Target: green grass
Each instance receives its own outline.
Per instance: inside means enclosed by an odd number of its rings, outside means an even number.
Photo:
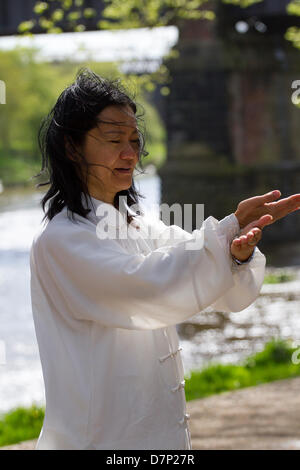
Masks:
[[[292,361],[292,355],[297,349],[291,347],[287,341],[279,340],[272,340],[266,344],[264,350],[256,354],[249,357],[240,364],[211,364],[200,371],[192,371],[189,377],[186,377],[186,384],[185,389],[187,401],[205,397],[219,393],[257,385],[277,380],[289,378],[300,375],[300,364],[294,364]],[[295,353],[296,359],[298,355]]]
[[[274,339],[267,343],[262,351],[247,358],[240,364],[212,364],[200,371],[195,370],[191,372],[190,377],[186,377],[186,381],[185,392],[187,401],[201,398],[220,393],[257,385],[277,380],[300,376],[300,364],[294,364],[292,361],[292,354],[296,351],[295,358],[300,358],[300,352],[297,356],[297,349],[291,347],[290,343],[286,341]],[[23,441],[38,438],[41,429],[44,417],[44,408],[33,405],[31,408],[18,408],[7,413],[0,418],[0,446],[4,446]]]
[[[291,281],[295,279],[295,275],[282,272],[283,273],[274,274],[276,273],[266,275],[264,279],[264,284],[274,284],[287,282]]]
[[[11,411],[2,416],[0,420],[0,446],[8,445],[27,440],[34,439],[39,435],[42,425],[44,417],[44,409],[33,405],[29,408],[23,408],[21,407]]]

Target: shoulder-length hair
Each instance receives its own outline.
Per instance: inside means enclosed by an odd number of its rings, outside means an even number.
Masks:
[[[42,167],[40,172],[32,177],[36,178],[47,171],[49,178],[47,182],[37,184],[36,188],[47,185],[51,185],[42,199],[41,204],[44,214],[43,221],[46,219],[50,220],[66,206],[68,210],[68,217],[74,220],[74,212],[85,218],[90,211],[82,204],[82,193],[86,195],[86,199],[91,198],[87,184],[87,170],[84,178],[80,167],[81,162],[88,171],[89,162],[75,148],[83,143],[86,133],[99,124],[98,114],[105,108],[112,105],[123,106],[130,106],[136,116],[138,124],[139,142],[139,161],[142,172],[143,170],[141,158],[149,154],[145,149],[145,134],[140,125],[142,114],[137,115],[137,105],[121,84],[119,79],[112,80],[101,77],[85,67],[79,71],[75,81],[62,92],[53,108],[41,123],[38,135],[38,140],[42,158]],[[113,204],[115,208],[119,210],[119,196],[125,196],[128,207],[139,203],[139,197],[145,197],[137,191],[133,180],[130,188],[119,192],[115,196]],[[132,215],[128,214],[126,219],[129,224],[132,219]],[[69,158],[71,148],[72,158]],[[48,201],[47,211],[45,208]]]

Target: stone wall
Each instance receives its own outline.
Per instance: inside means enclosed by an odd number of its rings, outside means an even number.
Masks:
[[[291,101],[293,80],[300,80],[300,52],[284,39],[281,31],[262,34],[252,31],[245,35],[238,34],[230,25],[226,30],[226,18],[223,10],[221,20],[212,22],[198,21],[186,22],[181,28],[178,46],[180,58],[168,63],[172,76],[171,91],[167,102],[166,123],[168,138],[168,159],[166,165],[159,172],[162,179],[162,202],[175,203],[205,204],[205,216],[211,215],[220,218],[233,211],[240,200],[275,189],[280,189],[283,197],[300,191],[300,110]],[[283,236],[290,240],[295,240],[300,232],[300,216],[292,214],[265,233],[268,241],[280,241]]]

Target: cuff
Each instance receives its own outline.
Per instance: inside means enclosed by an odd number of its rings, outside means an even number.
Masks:
[[[232,258],[234,262],[238,265],[241,265],[249,263],[253,258],[255,254],[256,250],[256,245],[252,253],[248,259],[243,261],[241,261],[236,258],[232,255]]]
[[[229,243],[237,236],[239,235],[240,231],[240,226],[237,217],[232,213],[219,221],[217,231],[222,235],[226,235],[227,239]]]

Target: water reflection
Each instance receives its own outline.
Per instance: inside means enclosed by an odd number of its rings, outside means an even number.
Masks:
[[[220,362],[224,363],[240,361],[251,353],[261,350],[266,342],[273,337],[300,340],[300,269],[294,268],[293,273],[297,280],[281,284],[267,285],[263,286],[259,297],[252,305],[240,312],[227,313],[215,312],[203,312],[197,315],[190,320],[178,325],[178,331],[183,343],[183,355],[186,347],[185,363],[188,369],[201,367],[212,362]]]

